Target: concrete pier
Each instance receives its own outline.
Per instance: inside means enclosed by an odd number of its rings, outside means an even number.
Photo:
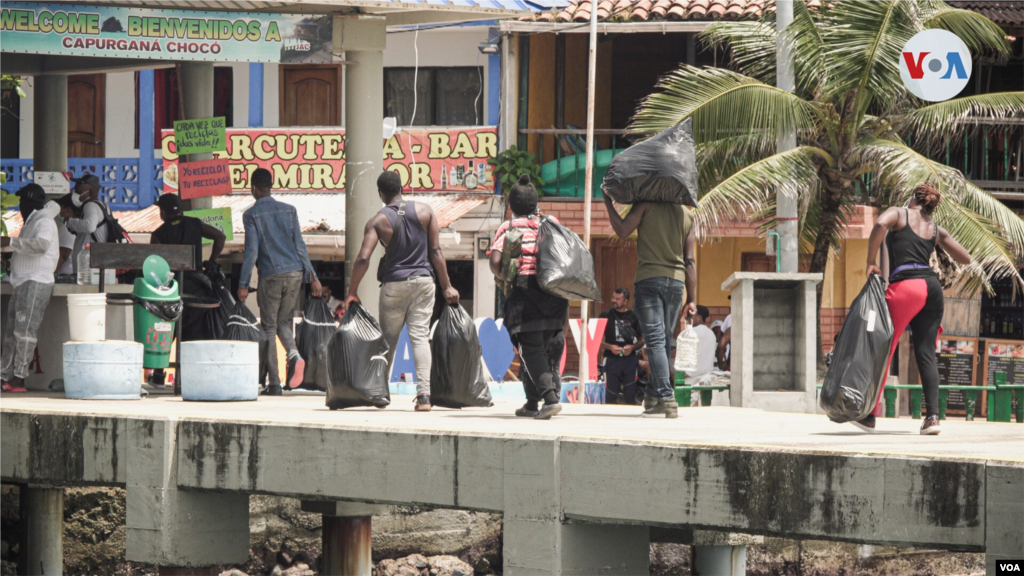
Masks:
[[[3,481],[49,486],[108,485],[128,487],[128,558],[178,567],[241,562],[247,536],[247,496],[255,492],[309,500],[421,505],[503,512],[506,574],[641,574],[647,572],[648,546],[656,531],[684,529],[967,551],[986,552],[992,574],[995,559],[1024,557],[1024,425],[948,420],[940,437],[919,436],[919,421],[882,419],[877,434],[867,435],[818,415],[773,413],[735,408],[684,409],[679,420],[641,420],[636,406],[570,405],[551,422],[515,419],[510,403],[484,409],[412,413],[412,403],[399,400],[386,410],[364,409],[328,412],[320,396],[287,396],[225,407],[164,397],[132,403],[71,401],[40,394],[5,396],[0,411],[0,471]]]

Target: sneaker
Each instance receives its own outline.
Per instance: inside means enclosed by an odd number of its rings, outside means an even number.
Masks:
[[[657,400],[655,404],[642,412],[641,416],[650,418],[657,417],[663,417],[671,419],[678,417],[678,405],[674,399],[670,400]],[[645,406],[647,405],[647,401],[645,398]]]
[[[281,385],[269,385],[262,393],[262,395],[269,396],[282,396],[283,392]]]
[[[305,361],[299,356],[293,356],[288,360],[287,377],[287,384],[289,389],[296,389],[301,385],[304,379],[304,375]]]
[[[520,417],[535,418],[539,413],[538,407],[536,403],[528,402],[520,408],[515,411],[515,416]]]
[[[418,395],[414,401],[415,403],[414,411],[430,411],[432,407],[429,395]]]
[[[148,384],[155,388],[161,388],[165,387],[166,383],[166,373],[162,370],[154,370],[148,378]]]
[[[0,385],[0,391],[10,393],[22,393],[27,392],[27,389],[23,387],[16,387],[7,381],[3,381]]]
[[[645,394],[643,401],[643,406],[645,411],[650,409],[656,406],[659,400],[656,396],[646,396]]]
[[[534,417],[534,419],[543,420],[550,420],[554,415],[559,414],[562,408],[560,403],[553,403],[551,404],[545,404]]]
[[[872,413],[862,420],[851,422],[855,426],[868,433],[874,433],[876,430],[876,418]]]
[[[941,426],[939,418],[936,416],[929,416],[923,421],[920,431],[920,435],[938,435],[941,431]]]

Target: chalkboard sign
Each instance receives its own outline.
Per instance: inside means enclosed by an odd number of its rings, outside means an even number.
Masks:
[[[994,373],[998,371],[1006,372],[1006,384],[1024,385],[1024,342],[1017,340],[990,340],[986,341],[984,364],[984,371],[987,385],[994,385]]]
[[[943,338],[939,340],[936,352],[936,360],[938,368],[940,385],[947,385],[970,386],[974,385],[977,362],[978,339],[968,337],[956,337],[954,338]],[[965,396],[963,391],[957,390],[950,390],[948,395],[947,414],[960,415],[965,415]]]

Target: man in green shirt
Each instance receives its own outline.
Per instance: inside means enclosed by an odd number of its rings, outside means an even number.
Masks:
[[[673,328],[695,313],[696,272],[695,267],[695,237],[692,217],[687,208],[681,205],[664,203],[635,203],[624,218],[619,215],[609,197],[605,195],[604,199],[612,228],[619,238],[626,239],[635,231],[637,235],[637,268],[634,282],[635,310],[640,319],[651,372],[651,380],[645,396],[643,416],[674,418],[678,417],[678,406],[674,398],[673,363],[671,356]]]

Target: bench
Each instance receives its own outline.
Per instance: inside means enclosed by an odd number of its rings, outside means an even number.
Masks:
[[[726,391],[730,390],[730,386],[726,385],[706,385],[688,386],[685,382],[685,373],[681,371],[675,371],[674,376],[674,391],[677,404],[681,407],[692,407],[692,392],[700,392],[700,406],[710,406],[712,401],[712,393],[715,391]]]

